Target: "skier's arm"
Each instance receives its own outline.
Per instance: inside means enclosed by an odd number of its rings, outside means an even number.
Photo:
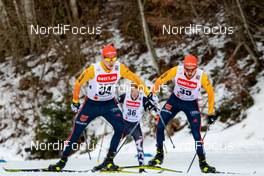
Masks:
[[[79,95],[81,87],[81,86],[89,80],[93,78],[94,76],[94,66],[92,65],[90,66],[82,72],[82,73],[75,82],[74,87],[73,93],[73,97],[72,102],[74,103],[78,103],[79,101]]]
[[[123,94],[119,96],[118,99],[118,103],[123,103],[125,98],[125,95],[127,94]]]
[[[144,83],[136,74],[132,72],[123,64],[121,64],[120,72],[121,76],[122,77],[130,80],[134,82],[138,87],[143,88],[144,93],[148,96],[150,93],[150,91]]]
[[[201,83],[202,81],[202,85],[203,87],[206,91],[208,95],[208,115],[213,115],[215,113],[214,106],[214,90],[208,78],[208,76],[204,73],[203,72]]]
[[[155,93],[159,91],[161,85],[164,84],[170,80],[171,80],[176,76],[178,68],[178,66],[176,66],[172,68],[164,73],[156,80],[152,91]]]

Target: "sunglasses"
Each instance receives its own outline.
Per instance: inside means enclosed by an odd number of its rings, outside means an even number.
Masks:
[[[188,74],[193,74],[195,72],[196,68],[190,68],[192,69],[188,68],[184,68],[185,72]]]
[[[108,58],[107,57],[103,59],[107,62],[114,62],[118,59],[116,58],[118,57]]]
[[[196,68],[192,68],[192,69],[185,68],[186,71],[188,72],[192,72],[196,70]]]

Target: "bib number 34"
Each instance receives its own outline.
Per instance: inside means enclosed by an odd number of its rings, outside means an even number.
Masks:
[[[111,90],[112,86],[110,85],[104,85],[100,86],[99,90],[98,94],[99,92],[99,95],[111,94]]]

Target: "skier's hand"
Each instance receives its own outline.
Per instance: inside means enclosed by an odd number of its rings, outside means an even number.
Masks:
[[[160,116],[158,115],[156,115],[154,116],[155,124],[158,125],[160,118]]]
[[[153,112],[152,110],[152,112],[155,122],[156,126],[158,124],[160,119],[160,115],[158,111],[157,111],[155,107]]]
[[[149,101],[154,107],[159,108],[159,106],[158,101],[159,103],[158,97],[151,92],[150,93],[147,97]]]
[[[145,109],[150,111],[151,110],[156,107],[148,100],[148,102],[147,100],[145,104],[144,105]]]
[[[77,113],[80,107],[80,103],[74,103],[72,102],[71,106],[71,110],[72,112]]]
[[[207,120],[209,125],[210,124],[211,125],[212,124],[217,120],[217,116],[215,115],[208,115]]]

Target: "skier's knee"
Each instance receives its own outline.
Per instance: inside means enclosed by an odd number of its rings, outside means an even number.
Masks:
[[[196,142],[198,142],[203,141],[201,139],[201,135],[199,133],[195,133],[194,132],[193,137]]]

